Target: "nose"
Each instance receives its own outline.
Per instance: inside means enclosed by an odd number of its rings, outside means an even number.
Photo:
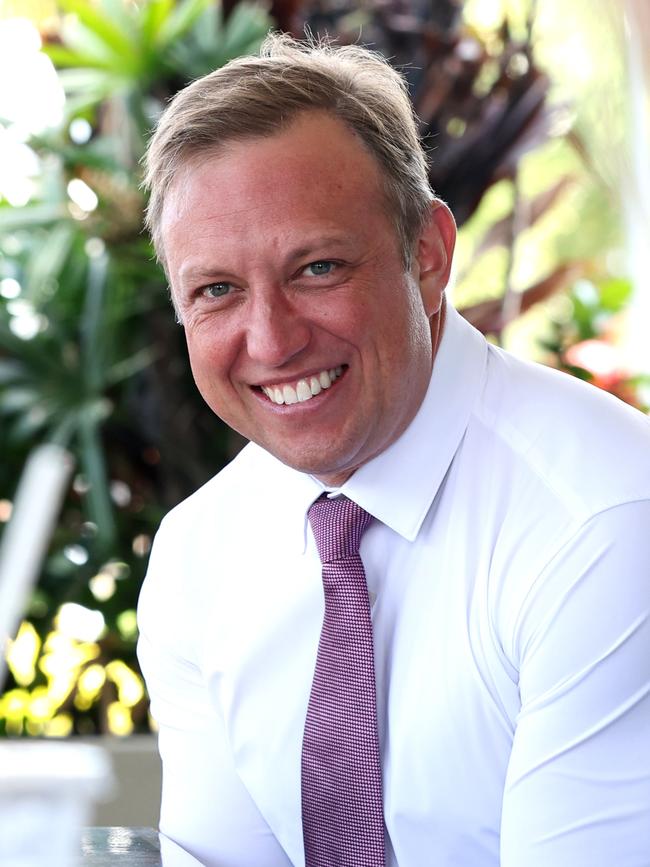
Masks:
[[[286,297],[282,291],[257,295],[249,306],[246,327],[246,341],[247,353],[250,359],[267,368],[279,368],[297,357],[309,344],[311,337],[311,329],[309,323],[297,309],[292,300]]]

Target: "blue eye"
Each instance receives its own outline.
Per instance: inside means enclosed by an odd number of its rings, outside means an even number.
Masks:
[[[217,298],[225,296],[230,290],[231,284],[224,282],[217,282],[209,285],[203,288],[202,293],[206,296],[212,298]]]
[[[333,262],[325,260],[313,262],[306,266],[305,271],[309,272],[314,276],[323,276],[329,274],[335,266]]]

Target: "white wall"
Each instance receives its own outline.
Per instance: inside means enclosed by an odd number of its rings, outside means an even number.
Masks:
[[[116,789],[111,798],[103,803],[98,804],[92,824],[96,826],[120,826],[156,828],[158,824],[161,783],[161,765],[154,735],[136,735],[128,737],[103,737],[82,739],[87,743],[98,744],[106,749],[110,757],[117,784]]]

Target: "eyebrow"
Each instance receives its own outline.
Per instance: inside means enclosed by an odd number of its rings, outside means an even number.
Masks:
[[[179,275],[181,284],[193,284],[205,281],[218,279],[220,282],[228,278],[228,272],[218,267],[211,267],[207,268],[199,267],[189,267],[186,269],[180,268]]]
[[[331,245],[340,245],[350,248],[350,241],[345,235],[333,234],[321,236],[311,241],[291,249],[285,258],[285,263],[290,263],[314,255],[316,251]],[[190,266],[185,269],[181,267],[179,275],[182,286],[215,279],[226,280],[234,274],[227,269],[216,264],[212,266]]]
[[[347,246],[351,245],[349,239],[346,235],[328,235],[317,238],[313,242],[294,248],[287,257],[287,261],[300,259],[313,254],[315,250],[329,245],[340,244]]]

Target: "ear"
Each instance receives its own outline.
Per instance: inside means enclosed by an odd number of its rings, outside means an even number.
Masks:
[[[426,314],[430,318],[438,312],[442,303],[443,294],[449,280],[456,237],[456,226],[452,213],[442,201],[436,199],[431,204],[430,218],[420,236],[414,256],[414,276],[419,285]]]

